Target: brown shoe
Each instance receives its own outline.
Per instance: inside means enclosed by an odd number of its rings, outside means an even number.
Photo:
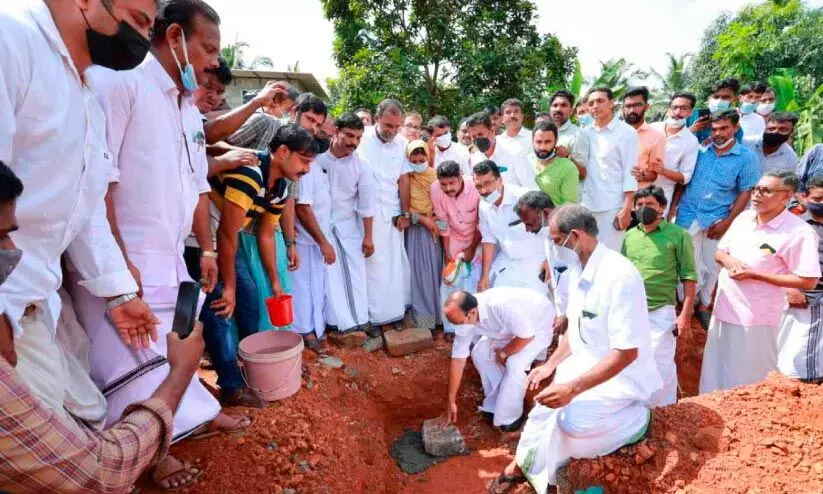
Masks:
[[[308,333],[303,335],[304,346],[318,354],[323,353],[323,347],[317,337],[314,333]]]
[[[256,396],[248,387],[244,386],[232,392],[221,392],[221,404],[227,407],[240,406],[254,408],[265,408],[268,403]]]

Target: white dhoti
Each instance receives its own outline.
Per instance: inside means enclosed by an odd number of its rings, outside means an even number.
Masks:
[[[823,378],[823,304],[810,299],[808,308],[786,308],[782,317],[778,339],[778,371],[789,377],[813,381]]]
[[[540,269],[545,257],[539,253],[531,257],[522,259],[512,259],[503,252],[499,251],[492,265],[490,273],[490,285],[493,287],[512,287],[529,288],[539,293],[548,295],[549,291],[549,285],[539,280]]]
[[[336,252],[336,261],[333,265],[327,266],[328,287],[327,298],[328,309],[326,313],[328,325],[335,327],[341,331],[347,331],[355,329],[364,329],[369,323],[369,303],[367,287],[367,276],[366,259],[362,252],[362,244],[363,236],[355,219],[331,227],[331,235],[329,239],[332,243]]]
[[[738,386],[754,384],[764,379],[768,373],[777,369],[778,345],[779,328],[766,326],[744,326],[721,321],[713,316],[710,325],[702,363],[699,393],[703,394]]]
[[[674,404],[677,400],[677,386],[678,380],[674,358],[676,350],[676,338],[673,332],[676,320],[675,306],[669,305],[649,311],[651,343],[657,368],[663,381],[663,387],[655,392],[649,400],[649,405],[653,407],[665,406],[670,404]]]
[[[327,293],[329,293],[327,270],[320,248],[316,245],[310,245],[299,243],[296,246],[300,260],[300,266],[294,272],[292,276],[292,292],[294,304],[294,329],[301,334],[308,334],[314,332],[318,338],[322,338],[325,332],[326,321]]]
[[[477,342],[471,352],[472,362],[480,375],[484,394],[484,401],[479,409],[494,414],[493,422],[495,426],[510,425],[519,419],[523,413],[523,406],[526,390],[526,378],[532,364],[540,354],[546,350],[551,342],[551,330],[547,333],[540,333],[522,349],[518,352],[508,357],[505,367],[500,366],[495,359],[495,350],[506,346],[510,340],[493,340],[484,335]]]
[[[105,300],[92,295],[83,287],[73,282],[72,287],[77,314],[91,341],[90,364],[92,378],[108,401],[106,425],[110,426],[119,419],[127,406],[136,402],[148,399],[165,379],[169,372],[166,335],[171,331],[178,291],[177,287],[161,287],[143,286],[144,293],[143,298],[160,322],[157,327],[158,339],[147,349],[134,351],[123,342],[116,330],[105,317]],[[174,415],[173,426],[173,440],[180,440],[202,425],[214,419],[220,412],[220,404],[199,381],[199,377],[194,375]]]
[[[549,485],[556,485],[556,471],[574,458],[593,458],[609,454],[623,446],[640,440],[648,427],[650,412],[643,404],[633,400],[616,400],[600,396],[596,387],[574,398],[565,408],[553,409],[538,405],[530,412],[517,447],[516,461],[538,494],[546,493]]]
[[[441,319],[445,333],[454,333],[454,327],[448,320],[442,310],[449,296],[456,291],[464,291],[475,294],[480,276],[482,272],[482,256],[478,251],[471,265],[471,270],[462,272],[460,278],[450,286],[441,281],[440,292]]]
[[[618,252],[621,251],[623,239],[625,235],[625,231],[615,229],[613,225],[615,218],[620,210],[620,208],[601,212],[593,212],[598,228],[597,240],[608,248]]]
[[[366,260],[369,318],[372,325],[381,325],[400,321],[404,318],[406,306],[410,299],[409,288],[410,270],[405,248],[403,232],[394,227],[391,221],[375,217],[373,225],[373,241],[375,249],[374,254]]]
[[[719,239],[714,240],[707,237],[707,229],[699,230],[699,226],[695,222],[689,230],[692,241],[698,277],[697,286],[697,293],[699,301],[708,307],[712,301],[712,296],[717,283],[720,271],[720,266],[716,261],[715,256]]]
[[[75,428],[76,433],[82,434],[73,417],[79,418],[94,426],[102,427],[106,417],[107,405],[104,397],[89,375],[88,360],[88,338],[77,321],[71,300],[61,288],[61,313],[56,330],[50,327],[42,310],[38,308],[32,313],[23,317],[20,323],[23,331],[22,336],[14,341],[18,360],[15,369],[21,379],[41,401],[57,415],[61,417],[64,424]]]

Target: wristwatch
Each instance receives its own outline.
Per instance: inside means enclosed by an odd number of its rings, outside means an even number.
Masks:
[[[218,258],[218,254],[216,251],[206,250],[202,250],[201,253],[201,257],[205,257]]]
[[[420,215],[417,213],[411,213],[410,216],[410,220],[411,224],[416,225],[419,223]]]
[[[137,298],[137,293],[128,293],[111,300],[106,303],[106,311],[109,312],[122,305],[132,300]]]
[[[296,245],[296,243],[294,240],[286,239],[285,241],[284,239],[285,246],[288,248]]]
[[[400,216],[405,217],[403,218],[410,219],[412,214],[407,211],[403,211]]]

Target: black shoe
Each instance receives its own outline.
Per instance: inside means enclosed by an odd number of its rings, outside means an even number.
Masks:
[[[524,416],[521,416],[520,418],[510,424],[506,425],[502,425],[497,428],[503,432],[514,432],[520,429],[523,424],[524,420]]]
[[[308,333],[303,335],[304,346],[309,349],[319,354],[324,350],[322,345],[314,333]]]
[[[371,338],[374,338],[382,336],[382,332],[379,326],[376,326],[369,324],[367,328],[365,330],[366,335]]]

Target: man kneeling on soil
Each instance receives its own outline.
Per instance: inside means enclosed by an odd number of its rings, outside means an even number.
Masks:
[[[457,422],[457,397],[467,357],[471,354],[473,363],[481,378],[485,398],[479,410],[493,416],[493,424],[506,432],[518,429],[523,421],[523,405],[526,389],[526,375],[534,360],[545,351],[550,344],[553,336],[552,325],[555,315],[555,309],[547,297],[527,288],[500,287],[490,289],[476,295],[463,291],[456,292],[449,297],[444,308],[445,317],[456,327],[449,380],[447,417],[450,422]],[[475,335],[480,337],[470,353],[470,346]]]
[[[557,250],[570,249],[578,261],[569,267],[569,298],[566,312],[568,327],[564,337],[547,362],[531,371],[527,380],[529,389],[535,389],[554,373],[554,380],[534,398],[537,404],[529,415],[518,445],[515,459],[491,485],[489,493],[505,492],[514,484],[528,480],[539,494],[546,493],[549,485],[556,485],[556,471],[572,458],[591,458],[604,455],[642,438],[647,429],[650,416],[647,402],[662,383],[653,358],[645,291],[642,277],[630,261],[597,241],[597,220],[586,208],[578,205],[564,205],[554,211],[550,223],[550,235]]]

